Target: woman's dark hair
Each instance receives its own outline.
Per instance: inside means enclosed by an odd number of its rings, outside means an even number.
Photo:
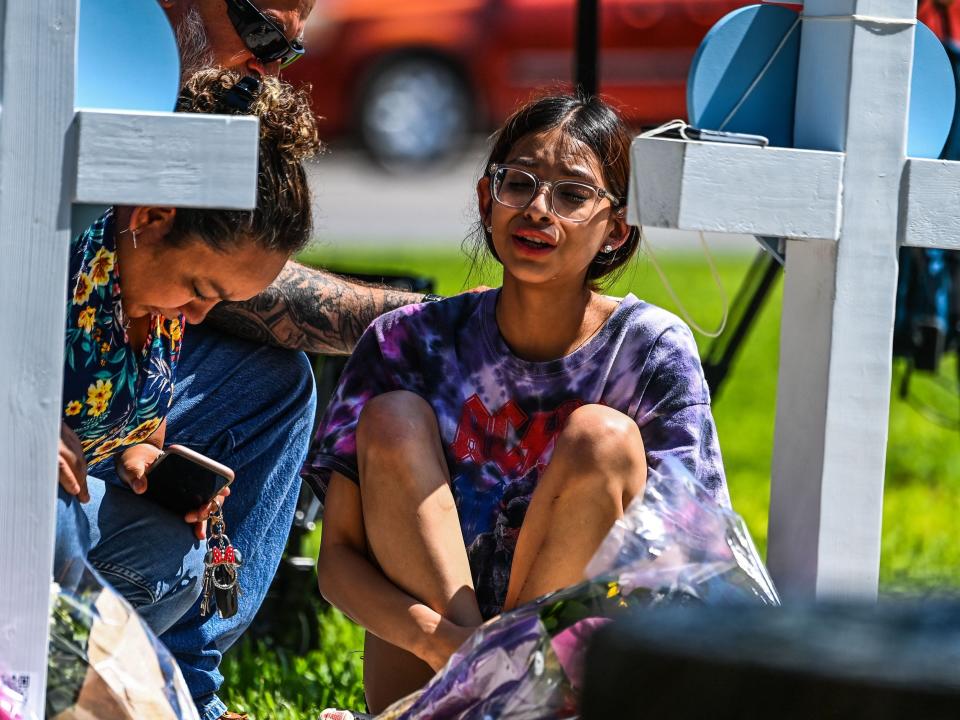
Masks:
[[[592,151],[602,167],[604,187],[613,193],[622,203],[626,202],[630,169],[629,164],[631,137],[619,114],[600,97],[577,94],[557,94],[534,99],[515,111],[495,135],[492,148],[484,168],[484,172],[494,163],[502,163],[506,161],[513,146],[524,137],[559,129],[566,136]],[[629,261],[639,245],[640,229],[632,226],[626,241],[611,254],[598,254],[588,268],[586,280],[592,282],[609,275]],[[475,232],[482,237],[488,250],[498,260],[491,234],[480,221]]]
[[[182,243],[188,238],[197,238],[221,252],[242,243],[253,242],[266,249],[292,254],[302,249],[309,240],[312,228],[311,198],[303,162],[322,151],[316,118],[310,108],[309,94],[273,77],[241,79],[238,73],[220,69],[205,69],[190,75],[180,93],[176,108],[178,112],[252,115],[259,118],[259,164],[256,209],[248,211],[178,208],[168,241],[174,244]]]

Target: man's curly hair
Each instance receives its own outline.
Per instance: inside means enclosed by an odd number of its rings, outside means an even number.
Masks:
[[[311,198],[303,162],[322,152],[316,118],[311,110],[308,92],[271,77],[259,78],[259,92],[247,93],[237,86],[242,77],[236,72],[220,69],[205,69],[192,74],[186,81],[179,95],[176,110],[180,112],[216,114],[243,114],[258,117],[260,130],[257,206],[251,211],[178,208],[169,241],[177,245],[198,238],[221,252],[246,242],[253,242],[266,249],[280,251],[291,255],[306,246],[312,229]],[[249,102],[230,102],[237,97],[245,97]]]

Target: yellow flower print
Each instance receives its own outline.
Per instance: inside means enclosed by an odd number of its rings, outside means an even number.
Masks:
[[[70,416],[75,416],[79,414],[82,410],[82,402],[75,400],[68,403],[65,409],[65,415]]]
[[[140,443],[144,441],[155,432],[162,422],[161,418],[153,418],[143,422],[129,434],[125,438],[124,442],[128,444],[133,444]]]
[[[87,404],[90,408],[90,416],[97,417],[104,413],[112,396],[112,382],[109,380],[97,380],[96,384],[91,384],[88,389]]]
[[[102,460],[108,457],[119,447],[124,444],[125,440],[121,439],[112,439],[96,447],[94,455],[89,464],[93,465]]]
[[[182,327],[180,322],[177,318],[170,321],[169,330],[169,334],[172,342],[176,343],[180,341],[182,337]]]
[[[88,300],[93,289],[93,285],[89,276],[83,273],[79,273],[77,279],[73,295],[73,302],[78,305],[84,303]]]
[[[615,597],[620,591],[618,582],[608,582],[608,588],[606,597],[609,599]]]
[[[87,403],[90,408],[89,415],[93,417],[98,417],[105,412],[108,406],[107,401],[101,398],[88,398]]]
[[[88,334],[90,334],[93,328],[96,313],[94,307],[86,307],[80,314],[77,321],[78,326]]]
[[[100,347],[101,354],[105,354],[109,352],[111,348],[111,345],[107,342],[103,342]]]
[[[95,285],[102,285],[107,283],[110,277],[110,273],[113,269],[115,264],[115,254],[112,252],[101,247],[93,258],[90,263],[90,278]]]

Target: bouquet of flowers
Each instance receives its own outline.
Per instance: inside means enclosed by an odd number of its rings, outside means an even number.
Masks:
[[[587,581],[551,594],[491,620],[480,628],[423,690],[400,701],[379,716],[380,720],[483,720],[487,718],[509,718],[513,720],[552,720],[577,717],[577,696],[587,644],[594,631],[617,616],[662,605],[738,603],[780,604],[778,596],[742,519],[731,510],[718,504],[681,464],[668,461],[649,474],[644,497],[635,499],[621,520],[616,523],[587,567]]]
[[[55,584],[51,624],[46,703],[46,716],[58,720],[92,720],[98,718],[117,720],[198,720],[197,712],[178,667],[169,653],[126,601],[100,579],[83,559],[75,558],[61,577],[59,586]]]

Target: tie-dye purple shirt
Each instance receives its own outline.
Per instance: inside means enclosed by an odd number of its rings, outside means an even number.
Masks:
[[[355,431],[361,410],[368,399],[393,390],[408,390],[426,399],[436,414],[481,610],[485,618],[498,614],[504,601],[515,544],[532,492],[551,456],[556,438],[570,412],[584,404],[603,404],[630,416],[640,427],[649,467],[656,468],[666,455],[678,459],[723,503],[729,503],[715,426],[696,346],[688,328],[675,315],[631,296],[626,297],[596,335],[568,356],[543,363],[518,359],[507,347],[496,325],[495,308],[499,290],[460,295],[449,300],[400,308],[377,319],[363,335],[347,365],[320,425],[302,474],[323,500],[332,470],[358,481]]]

